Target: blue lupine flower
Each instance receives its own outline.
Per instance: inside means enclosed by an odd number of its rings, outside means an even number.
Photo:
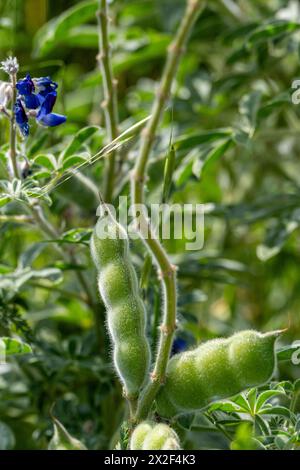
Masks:
[[[20,95],[23,96],[25,103],[27,109],[35,109],[39,107],[40,103],[38,97],[34,94],[35,88],[34,84],[31,78],[30,74],[27,74],[25,78],[18,81],[16,85],[16,87]]]
[[[25,78],[18,81],[16,85],[16,87],[20,95],[28,95],[32,94],[35,90],[35,87],[30,75],[31,74],[27,74]]]
[[[14,106],[14,111],[16,119],[17,125],[18,125],[23,136],[27,137],[29,134],[29,129],[28,118],[25,111],[22,103],[20,99],[18,98]]]
[[[27,136],[29,132],[28,118],[23,105],[24,103],[27,110],[37,110],[35,115],[38,122],[46,126],[50,126],[51,127],[59,125],[66,121],[66,117],[52,112],[54,106],[56,101],[57,95],[56,91],[58,84],[49,77],[43,77],[32,80],[30,74],[27,74],[25,78],[18,81],[16,87],[19,93],[15,109],[16,120],[23,135]],[[37,93],[35,92],[37,88]]]
[[[44,97],[48,95],[49,93],[53,92],[57,89],[58,85],[57,83],[53,81],[50,77],[42,77],[40,78],[35,80],[36,85],[38,89],[38,96],[40,97]]]
[[[41,105],[40,109],[37,115],[37,120],[47,126],[53,127],[61,124],[66,121],[66,117],[65,116],[54,113],[51,112],[53,108],[56,101],[57,95],[56,91],[53,91],[48,93],[45,97],[44,101]]]

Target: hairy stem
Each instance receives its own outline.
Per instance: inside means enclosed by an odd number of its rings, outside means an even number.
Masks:
[[[107,0],[99,0],[99,9],[97,13],[99,45],[99,53],[98,58],[100,69],[102,75],[104,100],[101,105],[104,111],[106,127],[109,141],[113,141],[118,135],[118,118],[117,95],[117,82],[113,77],[111,62],[111,55],[108,34],[108,13]],[[107,203],[111,202],[113,195],[115,173],[116,153],[112,152],[110,156],[106,160],[106,165],[104,177],[104,198]]]
[[[142,238],[151,253],[158,268],[163,288],[165,301],[163,317],[163,322],[160,328],[160,338],[154,367],[151,378],[140,399],[135,417],[135,423],[146,418],[150,410],[156,395],[165,378],[165,373],[171,350],[176,323],[176,268],[171,264],[163,247],[155,235],[145,215],[141,214],[140,221],[143,226],[147,225],[147,236]],[[188,0],[186,10],[176,35],[168,50],[167,59],[155,101],[152,108],[151,117],[143,133],[138,158],[136,163],[132,180],[132,196],[134,204],[144,204],[144,187],[146,168],[149,156],[164,107],[170,91],[184,47],[195,21],[203,6],[203,0]]]
[[[16,100],[16,79],[17,81],[16,73],[12,73],[10,76],[11,77],[12,95],[12,105],[10,121],[10,157],[13,175],[15,178],[19,178],[19,172],[17,162],[16,139],[16,122],[15,118],[14,107]]]

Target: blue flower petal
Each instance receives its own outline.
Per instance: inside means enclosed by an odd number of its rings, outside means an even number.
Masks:
[[[27,137],[29,135],[29,131],[28,118],[25,111],[22,103],[20,99],[17,99],[15,104],[14,107],[14,111],[17,124],[23,136]]]
[[[65,122],[66,122],[66,116],[54,113],[50,113],[48,114],[43,116],[38,119],[42,124],[52,127],[57,126]]]
[[[18,81],[16,85],[16,87],[20,95],[26,96],[27,95],[31,95],[34,91],[35,89],[34,84],[31,78],[30,74],[27,74],[25,78]]]
[[[49,77],[42,77],[37,79],[36,79],[35,83],[41,96],[46,96],[50,93],[56,90],[58,86],[59,85],[55,82]]]
[[[28,94],[30,95],[25,95],[24,98],[25,104],[27,109],[35,109],[39,107],[40,106],[40,102],[37,95],[33,94]]]
[[[55,103],[56,102],[57,94],[54,90],[53,92],[48,93],[41,105],[40,109],[38,113],[37,118],[39,120],[50,113],[51,113]]]

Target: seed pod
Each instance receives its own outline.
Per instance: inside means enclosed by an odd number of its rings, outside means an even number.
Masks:
[[[202,409],[214,400],[231,397],[247,388],[261,385],[269,380],[274,372],[275,364],[274,346],[276,338],[281,334],[277,331],[263,334],[250,330],[240,332],[227,339],[219,339],[208,341],[193,350],[175,355],[169,362],[166,377],[166,383],[157,396],[157,411],[161,416],[169,418],[179,414]]]
[[[55,418],[53,418],[54,432],[53,436],[48,446],[48,450],[87,450],[87,448],[77,439],[71,436],[62,424]]]
[[[138,393],[145,380],[149,368],[150,356],[150,351],[145,332],[146,315],[144,305],[140,296],[137,277],[129,255],[129,243],[126,231],[116,221],[107,207],[105,207],[105,214],[102,214],[97,223],[91,241],[91,252],[98,271],[98,284],[100,293],[107,310],[107,322],[113,345],[113,353],[114,365],[123,384],[126,397],[135,397]]]
[[[163,423],[157,424],[146,421],[138,425],[133,432],[131,437],[130,444],[130,450],[176,450],[180,449],[179,439],[176,433],[170,427]]]

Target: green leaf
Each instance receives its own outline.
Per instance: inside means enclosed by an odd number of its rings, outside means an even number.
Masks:
[[[231,147],[233,143],[232,139],[229,139],[224,142],[220,144],[215,146],[213,149],[206,152],[202,154],[199,158],[194,161],[192,170],[195,176],[199,179],[201,178],[203,171],[215,162],[225,154],[227,150]]]
[[[77,228],[76,229],[72,229],[66,232],[62,235],[62,240],[67,241],[71,243],[78,243],[89,242],[91,236],[92,230],[93,229]]]
[[[277,351],[277,359],[280,361],[291,361],[293,355],[298,353],[299,352],[298,356],[300,357],[300,344],[293,344],[286,347],[282,348]]]
[[[285,395],[285,393],[279,390],[267,390],[261,393],[260,393],[256,401],[255,408],[255,412],[259,412],[260,409],[269,399],[279,395]]]
[[[84,143],[93,136],[93,135],[102,130],[97,126],[88,126],[78,131],[66,148],[62,153],[59,158],[59,163],[61,164],[69,157],[74,155],[81,147],[83,143]]]
[[[73,156],[64,159],[63,164],[61,169],[64,171],[73,168],[71,167],[76,168],[82,164],[86,163],[88,159],[89,158],[82,155],[71,155]]]
[[[0,352],[7,356],[17,355],[24,354],[32,353],[32,349],[30,345],[19,340],[14,338],[6,337],[0,337]]]
[[[3,195],[1,196],[0,197],[0,207],[2,207],[6,205],[7,204],[12,201],[12,198],[8,195]]]
[[[36,164],[44,167],[51,171],[55,171],[57,167],[57,162],[55,156],[51,154],[43,154],[39,155],[34,158],[34,161]]]
[[[266,41],[276,39],[287,34],[290,34],[300,29],[300,24],[295,22],[288,21],[282,20],[275,20],[260,26],[253,31],[248,37],[246,42],[247,48],[251,48],[260,44]]]
[[[229,401],[219,401],[214,403],[208,408],[208,412],[220,411],[227,412],[243,412],[244,410],[240,406],[233,402]]]
[[[273,406],[273,405],[268,408],[266,407],[260,409],[259,412],[260,415],[275,415],[283,416],[289,419],[291,418],[291,414],[290,410],[282,406]]]
[[[224,138],[232,137],[234,131],[230,128],[226,129],[216,129],[212,131],[198,133],[190,135],[183,136],[176,140],[176,142],[174,145],[176,150],[185,150],[193,148],[200,145],[214,142],[220,140],[224,140]]]
[[[62,425],[58,419],[52,417],[53,421],[54,431],[53,436],[48,446],[48,450],[87,450],[84,444],[83,444],[77,439],[70,435],[66,428]]]
[[[59,16],[50,21],[39,30],[34,39],[34,56],[45,56],[59,44],[73,27],[80,25],[94,18],[98,7],[98,2],[95,0],[86,0],[66,10]]]

